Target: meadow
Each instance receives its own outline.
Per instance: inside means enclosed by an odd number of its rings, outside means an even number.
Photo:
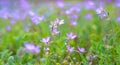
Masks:
[[[42,1],[44,0],[38,0],[34,1],[30,0],[0,0],[0,65],[119,65],[120,63],[120,1],[116,0],[98,0],[94,1],[90,0],[81,1],[83,0],[77,1],[79,0],[72,1],[60,0],[52,1],[48,0]]]

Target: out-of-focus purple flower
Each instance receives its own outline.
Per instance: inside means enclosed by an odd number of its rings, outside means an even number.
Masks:
[[[43,20],[44,20],[44,16],[39,16],[34,13],[35,12],[29,11],[30,18],[33,23],[37,25],[38,24]]]
[[[76,14],[72,15],[71,16],[72,19],[77,19],[78,17],[78,15]]]
[[[16,23],[16,21],[14,20],[12,20],[11,19],[10,24],[12,24],[12,25]]]
[[[35,16],[35,13],[33,11],[29,11],[28,14],[31,16]]]
[[[72,13],[72,11],[68,10],[66,10],[65,13],[66,14],[68,15]]]
[[[8,12],[7,8],[2,8],[4,9],[0,10],[0,16],[1,14],[0,18],[8,19],[9,17],[9,10]]]
[[[9,31],[11,30],[11,26],[6,26],[6,30]]]
[[[36,45],[25,42],[24,45],[25,50],[29,52],[35,53],[39,53],[40,51],[40,46],[36,46]]]
[[[55,28],[51,30],[51,33],[54,35],[61,33]]]
[[[66,45],[66,47],[69,52],[73,52],[74,51],[74,47],[70,47],[69,45]]]
[[[24,29],[25,31],[29,31],[29,27],[27,26],[25,26]]]
[[[98,14],[101,19],[107,19],[109,15],[109,13],[105,11],[101,6],[100,8],[96,9],[96,13]]]
[[[119,17],[115,20],[118,22],[120,22],[120,17]]]
[[[26,11],[24,10],[29,10],[30,8],[30,4],[26,1],[28,0],[19,0],[20,2],[20,6],[22,9],[22,10]]]
[[[38,16],[33,16],[35,17],[31,17],[31,21],[35,24],[36,24],[36,25],[40,23],[39,18]]]
[[[77,36],[77,35],[71,32],[67,34],[68,39],[71,39],[72,40],[76,38]]]
[[[120,7],[120,1],[118,1],[115,3],[116,7]]]
[[[90,20],[92,19],[92,14],[86,14],[85,17],[85,19]]]
[[[65,11],[66,12],[64,13],[68,15],[76,12],[80,12],[81,10],[79,7],[75,6],[74,6],[69,9]]]
[[[59,1],[58,0],[57,5],[59,8],[63,8],[65,4],[63,3],[65,2]]]
[[[39,16],[39,20],[42,21],[44,20],[44,16]]]
[[[78,52],[81,53],[85,52],[85,49],[83,48],[78,47]]]
[[[101,14],[104,10],[103,7],[99,7],[101,8],[97,8],[96,11],[97,14]]]
[[[79,8],[80,7],[74,6],[70,8],[70,11],[75,12],[80,12],[82,10]]]
[[[45,37],[47,38],[42,38],[42,40],[41,41],[46,44],[46,45],[50,43],[50,37]]]
[[[76,26],[77,24],[77,22],[76,21],[72,21],[69,23],[73,26]]]
[[[87,10],[92,9],[96,8],[95,7],[95,3],[92,1],[86,1],[85,3],[85,7]]]

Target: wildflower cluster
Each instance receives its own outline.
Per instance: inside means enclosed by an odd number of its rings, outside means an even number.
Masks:
[[[77,35],[72,32],[71,32],[66,35],[68,39],[67,38],[66,47],[69,52],[72,52],[77,51],[76,52],[80,53],[85,52],[85,49],[84,48],[76,47],[79,49],[76,51],[75,48],[74,47],[70,47],[70,42],[71,40],[75,40],[76,37],[77,39]]]
[[[56,35],[60,33],[60,31],[58,31],[58,27],[63,24],[64,24],[64,20],[59,20],[57,17],[55,22],[50,22],[50,27],[51,33],[52,35]]]

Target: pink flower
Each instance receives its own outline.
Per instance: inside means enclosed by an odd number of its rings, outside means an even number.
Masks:
[[[49,44],[50,40],[50,37],[46,37],[48,38],[43,38],[41,41],[46,44]]]
[[[71,40],[76,38],[77,36],[78,35],[71,33],[73,32],[71,32],[67,34],[68,39],[72,39]]]

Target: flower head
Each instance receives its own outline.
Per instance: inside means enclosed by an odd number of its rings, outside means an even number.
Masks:
[[[44,16],[39,16],[34,13],[35,12],[29,11],[30,18],[32,22],[32,23],[36,24],[36,25],[40,23],[40,21],[44,20]]]
[[[85,49],[83,48],[78,47],[78,52],[80,53],[85,52]]]
[[[96,10],[96,11],[100,18],[103,19],[107,19],[109,15],[109,13],[105,11],[105,10],[101,7]]]
[[[92,19],[92,14],[86,14],[85,17],[85,19],[90,20]]]
[[[55,22],[57,26],[58,24],[58,26],[64,24],[64,20],[59,20],[57,17]]]
[[[59,2],[58,0],[57,5],[59,8],[63,8],[65,6],[64,2],[60,1]]]
[[[16,23],[16,21],[14,20],[12,20],[11,19],[10,24],[12,24],[12,25]]]
[[[76,21],[72,21],[71,20],[70,25],[75,26],[77,25],[77,22]]]
[[[55,28],[53,29],[52,29],[51,33],[54,35],[61,33]]]
[[[34,46],[36,45],[25,42],[24,45],[25,50],[29,52],[35,53],[39,53],[40,51],[40,47],[38,46]]]
[[[42,41],[43,43],[48,44],[49,44],[50,40],[50,37],[46,37],[48,38],[43,38]]]
[[[67,34],[68,39],[72,39],[71,40],[76,38],[77,36],[77,35],[71,32]]]
[[[117,17],[116,21],[119,22],[120,22],[120,17]]]
[[[59,20],[57,17],[55,21],[56,22],[50,22],[50,28],[56,28],[61,25],[64,24],[64,20]]]
[[[103,7],[99,7],[101,8],[97,8],[96,11],[97,14],[101,14],[104,10]]]
[[[6,30],[9,31],[11,30],[11,26],[6,26]]]
[[[66,45],[67,49],[69,52],[73,52],[74,51],[74,47],[70,47],[69,45]]]

